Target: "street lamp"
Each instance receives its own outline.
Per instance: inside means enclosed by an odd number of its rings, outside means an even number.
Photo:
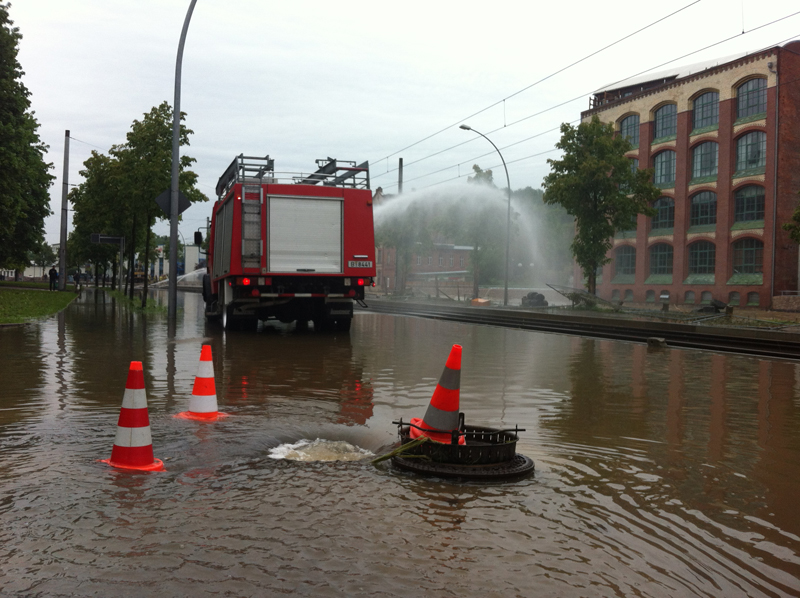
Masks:
[[[507,223],[505,266],[504,306],[508,306],[508,289],[509,271],[510,237],[511,202],[511,192],[510,181],[506,164],[500,151],[497,147],[488,137],[467,125],[463,124],[458,128],[465,130],[474,132],[486,139],[492,145],[499,155],[503,164],[507,180],[508,194]]]

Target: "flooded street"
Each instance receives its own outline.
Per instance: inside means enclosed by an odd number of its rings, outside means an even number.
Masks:
[[[204,323],[200,294],[181,294],[177,340],[167,338],[166,314],[136,315],[90,289],[63,313],[33,325],[0,329],[0,594],[28,596],[451,596],[459,598],[529,596],[800,596],[800,364],[688,350],[650,349],[644,345],[358,312],[349,335],[295,330],[292,326],[270,325],[256,332],[225,333]],[[453,343],[462,344],[461,405],[467,424],[525,428],[516,449],[537,463],[533,477],[501,484],[455,483],[395,472],[388,463],[372,466],[369,455],[386,452],[397,439],[393,419],[423,416]],[[166,466],[165,472],[142,473],[117,470],[97,461],[110,456],[130,361],[143,361],[154,453]],[[202,343],[212,345],[219,409],[230,416],[212,424],[174,418],[188,407]],[[359,460],[326,460],[348,449],[367,455]]]

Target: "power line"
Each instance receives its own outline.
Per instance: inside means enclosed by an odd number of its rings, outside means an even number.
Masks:
[[[535,86],[602,52],[651,27],[667,19],[700,2],[702,0],[695,0],[695,1],[641,28],[582,58],[556,71],[496,102],[470,115],[460,119],[456,122],[444,128],[382,158],[372,163],[378,163],[436,136],[468,119],[478,115]]]
[[[798,15],[800,10],[739,34],[734,35],[660,64],[626,77],[606,86],[607,89],[612,86],[693,55],[734,39]],[[591,91],[522,118],[503,126],[491,130],[486,133],[488,135],[520,123],[552,110],[581,99],[595,92]],[[475,140],[473,138],[404,165],[409,166],[427,159]],[[547,133],[554,129],[549,130],[532,136],[504,147],[504,149]],[[782,44],[798,36],[795,35],[779,42],[763,47],[760,51]],[[399,169],[393,169],[372,177],[376,178]],[[388,184],[388,188],[398,185],[396,183]],[[449,167],[450,168],[460,165],[463,161]],[[482,157],[492,152],[478,156]],[[429,173],[425,176],[436,173]],[[435,172],[440,172],[446,168]]]

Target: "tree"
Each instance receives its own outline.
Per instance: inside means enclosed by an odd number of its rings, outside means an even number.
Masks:
[[[376,226],[375,233],[377,245],[385,247],[393,247],[396,251],[396,274],[397,278],[395,286],[396,292],[401,293],[405,290],[407,275],[411,267],[411,258],[415,251],[432,246],[431,226],[432,220],[429,206],[425,205],[419,200],[411,202],[405,210],[395,212],[380,221]]]
[[[133,267],[137,247],[144,256],[150,255],[153,227],[157,219],[166,217],[154,201],[157,196],[171,186],[172,129],[173,113],[171,106],[165,101],[145,114],[141,121],[134,120],[124,144],[112,149],[111,155],[119,161],[121,194],[132,209],[131,238],[136,240],[138,231],[144,231],[144,248],[130,244],[130,262]],[[180,155],[179,189],[191,202],[208,201],[207,197],[195,187],[198,175],[189,169],[196,160],[186,155]],[[181,146],[189,145],[189,135],[193,133],[181,123],[179,139]],[[146,306],[148,279],[145,276],[142,308]],[[185,113],[181,113],[181,121],[185,120]],[[131,298],[134,293],[131,285]]]
[[[53,265],[57,262],[57,257],[56,253],[51,246],[42,240],[35,248],[29,251],[28,262],[33,264],[42,268],[43,273],[46,266]]]
[[[784,230],[788,231],[792,240],[796,243],[800,243],[800,205],[798,205],[795,210],[792,216],[791,221],[783,224],[782,227]]]
[[[44,218],[50,214],[48,190],[54,177],[48,173],[52,165],[44,162],[43,157],[48,148],[41,142],[37,131],[39,126],[30,108],[29,91],[21,82],[22,70],[17,58],[19,42],[23,38],[10,19],[8,11],[10,4],[0,4],[0,267],[22,269],[27,266],[28,252],[36,249],[43,240]]]
[[[660,190],[652,184],[653,170],[633,170],[631,162],[624,154],[632,149],[629,141],[623,136],[615,135],[613,123],[603,124],[595,114],[590,122],[580,123],[576,128],[566,123],[561,126],[562,137],[555,147],[565,152],[560,160],[548,160],[552,171],[544,179],[545,203],[562,205],[575,220],[576,234],[571,245],[573,256],[587,279],[587,288],[590,293],[596,293],[596,269],[611,260],[606,256],[611,246],[611,240],[616,231],[629,228],[639,212],[651,216],[654,212],[649,204],[660,196]]]

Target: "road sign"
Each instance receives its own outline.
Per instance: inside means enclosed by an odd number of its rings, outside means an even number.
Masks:
[[[170,207],[171,199],[171,190],[166,190],[159,195],[155,200],[158,205],[166,215],[167,217],[171,217],[171,211]],[[187,197],[180,192],[178,193],[178,213],[180,214],[191,206],[191,203]]]
[[[124,237],[104,235],[95,233],[91,233],[91,243],[120,244]]]

